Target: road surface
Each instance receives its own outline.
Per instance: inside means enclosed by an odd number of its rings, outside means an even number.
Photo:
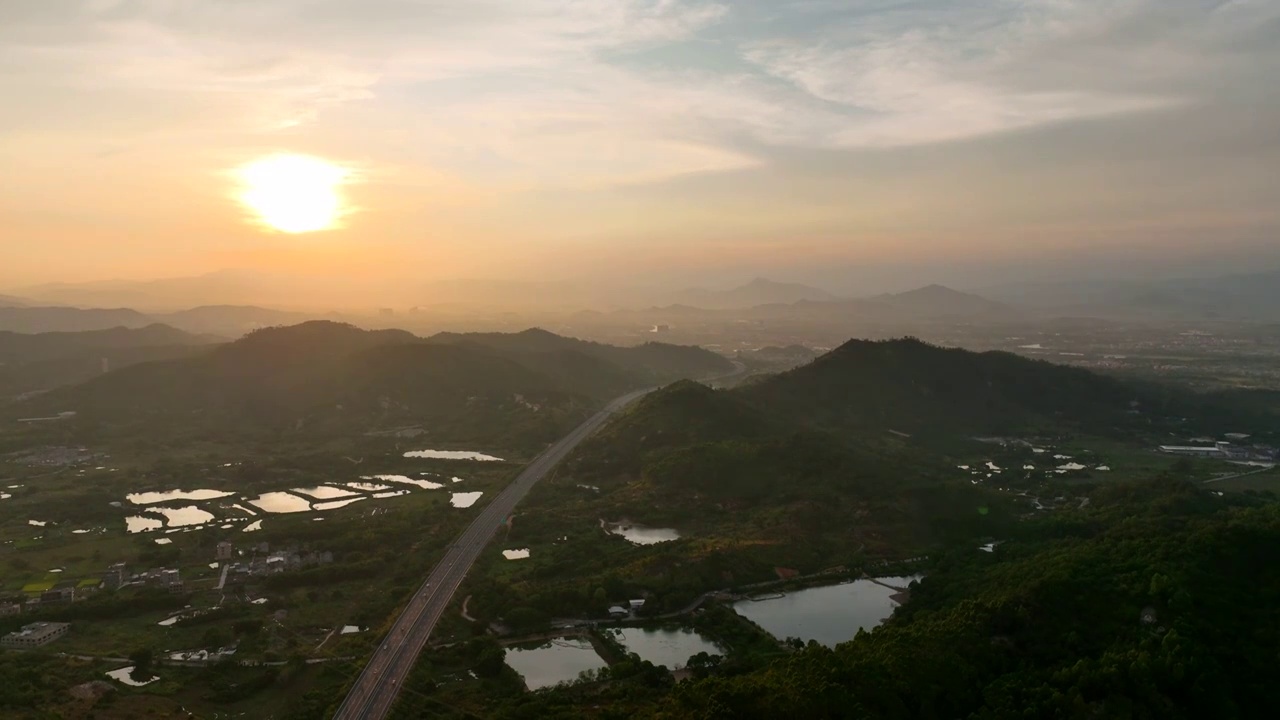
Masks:
[[[388,714],[404,681],[463,579],[492,537],[532,487],[579,444],[606,423],[612,415],[656,388],[650,388],[630,393],[617,399],[551,446],[526,467],[515,480],[493,499],[448,550],[413,597],[373,655],[334,716],[335,720],[380,720]]]

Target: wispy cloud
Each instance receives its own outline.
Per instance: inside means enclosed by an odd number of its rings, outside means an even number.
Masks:
[[[590,182],[633,179],[752,165],[751,144],[854,148],[947,141],[1077,119],[1129,113],[1200,100],[1225,73],[1241,68],[1236,41],[1280,16],[1280,4],[1259,0],[1216,3],[1191,0],[979,0],[967,3],[862,1],[731,6],[700,0],[476,0],[426,4],[412,0],[227,2],[197,0],[51,0],[45,3],[6,3],[0,14],[0,53],[16,71],[6,84],[39,81],[66,93],[108,88],[153,93],[158,104],[192,94],[223,108],[223,117],[206,117],[220,132],[268,133],[321,121],[325,113],[351,103],[378,103],[417,114],[422,132],[475,148],[482,145],[507,168],[524,168],[526,181],[543,182],[554,176]],[[709,42],[742,58],[742,70],[728,72],[691,63],[654,71],[611,60],[617,52],[690,41]]]

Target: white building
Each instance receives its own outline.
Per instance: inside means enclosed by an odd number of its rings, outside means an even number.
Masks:
[[[0,639],[0,647],[12,649],[29,649],[42,646],[66,634],[70,627],[69,623],[45,622],[37,622],[25,626],[20,630],[9,634]]]

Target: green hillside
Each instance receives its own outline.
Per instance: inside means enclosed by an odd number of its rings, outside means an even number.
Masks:
[[[20,394],[47,390],[61,386],[85,381],[103,372],[104,363],[108,369],[118,369],[139,363],[185,357],[206,351],[210,345],[221,341],[216,337],[190,334],[165,325],[155,324],[140,328],[119,327],[105,330],[29,334],[0,332],[0,401]]]
[[[656,385],[680,379],[704,377],[730,371],[733,365],[722,356],[700,348],[651,342],[631,347],[620,347],[560,336],[541,329],[534,328],[518,333],[509,334],[495,333],[442,333],[429,337],[427,342],[448,343],[471,343],[503,351],[532,356],[543,354],[550,357],[561,356],[571,352],[611,364],[637,377],[642,377]]]
[[[547,442],[604,401],[669,374],[706,375],[728,363],[721,357],[696,348],[621,349],[595,345],[536,331],[510,336],[494,335],[425,340],[399,330],[368,331],[322,320],[289,327],[265,329],[193,357],[136,365],[36,397],[9,409],[15,417],[76,410],[78,426],[168,434],[210,431],[239,435],[267,430],[295,434],[361,432],[380,427],[419,423],[438,425],[459,438],[514,432]]]
[[[937,347],[912,339],[884,341],[853,340],[806,365],[742,388],[743,398],[809,425],[850,431],[891,429],[906,433],[962,433],[968,435],[1086,428],[1107,433],[1168,422],[1170,418],[1219,412],[1185,390],[1131,383],[1078,368],[1056,365],[1002,352],[975,352]]]
[[[1274,679],[1275,648],[1280,639],[1274,608],[1280,601],[1280,506],[1248,507],[1217,498],[1177,481],[1163,480],[1097,494],[1098,509],[1052,516],[1021,526],[1016,536],[989,554],[958,547],[913,591],[911,601],[885,625],[832,651],[812,646],[751,675],[712,678],[678,687],[653,716],[664,718],[1008,718],[1012,717],[1249,718],[1268,716],[1280,697]]]

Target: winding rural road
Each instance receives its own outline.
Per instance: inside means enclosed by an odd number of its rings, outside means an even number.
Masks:
[[[388,714],[404,681],[463,579],[492,537],[532,487],[560,462],[579,444],[606,423],[611,416],[655,388],[631,392],[615,400],[547,449],[523,470],[517,478],[491,501],[465,531],[458,537],[409,602],[382,643],[376,650],[334,716],[335,720],[379,720]]]

